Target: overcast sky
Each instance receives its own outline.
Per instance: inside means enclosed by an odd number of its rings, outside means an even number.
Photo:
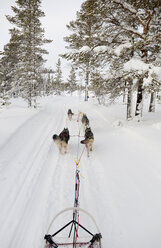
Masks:
[[[65,52],[65,44],[63,40],[63,37],[70,34],[66,27],[66,26],[71,20],[75,20],[76,16],[76,11],[80,11],[80,7],[84,0],[42,0],[42,9],[45,13],[45,17],[41,19],[42,24],[45,29],[45,38],[51,39],[54,41],[46,46],[46,48],[49,52],[49,55],[47,55],[47,67],[55,68],[55,65],[58,59],[58,54]],[[8,31],[9,28],[13,27],[6,19],[5,15],[14,15],[11,9],[11,6],[18,6],[15,4],[15,0],[0,0],[0,23],[1,27],[0,44],[0,50],[2,51],[4,45],[8,42],[10,37]],[[62,69],[66,75],[68,70],[66,63],[62,61]]]

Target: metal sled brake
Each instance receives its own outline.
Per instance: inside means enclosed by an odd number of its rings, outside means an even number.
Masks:
[[[79,248],[77,247],[85,248],[102,248],[101,241],[102,236],[94,219],[91,214],[88,213],[88,212],[81,208],[77,207],[72,207],[74,208],[68,208],[63,210],[56,215],[51,222],[48,229],[47,233],[44,238],[45,240],[45,247],[43,248],[59,248],[57,247],[66,248]],[[53,234],[47,234],[51,231],[50,230],[58,216],[68,211],[73,211],[73,219],[67,223],[57,231]],[[82,212],[86,214],[90,219],[93,223],[97,232],[96,234],[91,233],[90,231],[81,224],[79,222],[79,218],[77,221],[75,217],[75,213]],[[67,228],[70,227],[70,229],[68,237],[56,237],[65,229]],[[78,229],[79,229],[83,230],[85,234],[89,236],[84,237],[80,237],[78,233]]]

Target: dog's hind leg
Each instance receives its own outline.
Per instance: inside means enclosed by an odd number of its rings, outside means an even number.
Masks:
[[[65,142],[63,143],[64,153],[67,153],[68,149],[66,148],[68,148],[68,144]]]
[[[87,153],[88,158],[89,157],[89,153],[90,149],[89,144],[88,142],[86,145]]]
[[[59,153],[62,154],[62,149],[63,145],[62,147],[62,142],[60,142],[59,147]]]
[[[90,151],[93,151],[93,140],[91,140],[90,145]]]
[[[68,115],[70,122],[72,119],[72,115],[70,114]]]

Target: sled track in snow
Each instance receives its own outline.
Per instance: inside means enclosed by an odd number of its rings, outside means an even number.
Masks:
[[[5,247],[16,247],[17,243],[20,240],[18,236],[20,234],[18,230],[23,230],[24,228],[23,221],[24,223],[24,216],[30,215],[26,212],[31,212],[33,202],[29,200],[31,200],[33,193],[36,197],[35,189],[40,177],[43,181],[47,169],[46,164],[50,164],[50,172],[53,173],[55,169],[50,160],[58,160],[58,158],[53,158],[55,152],[57,155],[56,147],[53,148],[52,138],[51,131],[53,134],[53,123],[55,127],[55,132],[62,123],[63,119],[61,118],[57,118],[56,125],[55,124],[53,115],[50,115],[45,124],[37,134],[37,138],[35,141],[34,146],[32,143],[33,151],[34,151],[36,146],[36,150],[30,159],[27,158],[33,153],[28,153],[26,157],[28,161],[24,161],[22,165],[19,169],[19,181],[17,181],[15,186],[15,180],[13,180],[9,187],[5,190],[5,194],[1,198],[1,206],[3,202],[7,202],[7,206],[4,205],[4,207],[1,212],[1,216],[6,216],[5,222],[1,228],[1,234],[5,235],[6,232],[8,232],[7,227],[10,226],[10,231],[9,229],[11,243]],[[14,166],[14,162],[18,163],[17,162],[19,158],[19,154],[16,154],[16,158],[12,156],[8,162],[8,166]],[[18,209],[19,213],[19,216],[21,211],[22,220],[18,221],[11,222],[12,216],[16,215]],[[21,126],[21,130],[14,133],[19,136],[27,126],[28,122],[27,122]],[[40,113],[40,111],[36,116],[31,118],[30,121],[36,120]],[[41,142],[37,148],[39,137],[39,133],[42,137]],[[14,142],[15,138],[14,136],[11,142]],[[11,143],[6,143],[5,149],[9,144]],[[14,230],[17,230],[17,235],[16,236]],[[4,170],[8,170],[5,167]]]

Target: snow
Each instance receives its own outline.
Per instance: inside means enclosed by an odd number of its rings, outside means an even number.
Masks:
[[[144,72],[148,71],[149,67],[149,64],[147,64],[142,61],[141,60],[136,58],[133,58],[124,64],[124,70],[127,71],[132,71],[137,70],[138,72],[140,71]]]
[[[150,74],[155,74],[156,75],[158,80],[161,80],[161,67],[157,66],[151,66],[150,70]]]
[[[93,50],[95,53],[99,53],[108,51],[108,47],[106,46],[98,46],[93,49]]]
[[[131,47],[131,43],[127,42],[128,43],[122,44],[118,46],[114,49],[114,53],[118,56],[120,56],[121,53],[124,48],[130,48]]]
[[[80,171],[80,207],[89,212],[95,219],[103,237],[103,247],[120,248],[161,248],[161,231],[161,166],[160,161],[161,149],[161,106],[157,104],[156,113],[144,114],[141,122],[132,121],[126,123],[125,118],[126,107],[121,103],[107,107],[99,106],[89,97],[89,102],[84,102],[81,98],[71,97],[50,97],[40,101],[41,107],[35,110],[29,109],[19,101],[15,101],[6,109],[0,109],[0,133],[1,137],[0,146],[0,230],[0,248],[31,248],[44,247],[43,238],[53,217],[64,208],[72,207],[74,202],[75,166],[74,158],[76,158],[78,150],[80,155],[83,149],[83,145],[78,145],[78,137],[71,137],[69,144],[70,152],[64,155],[60,155],[57,148],[52,139],[54,133],[59,134],[64,127],[68,127],[71,135],[77,135],[81,125],[77,120],[78,109],[85,112],[90,120],[90,125],[94,133],[95,138],[94,149],[89,158],[85,151],[82,156],[79,167]],[[67,118],[67,111],[70,107],[75,114],[71,123]],[[57,224],[65,224],[61,218]],[[85,225],[89,225],[88,220],[84,219]]]
[[[90,52],[91,50],[89,46],[82,46],[84,47],[80,48],[79,52],[84,53]]]

